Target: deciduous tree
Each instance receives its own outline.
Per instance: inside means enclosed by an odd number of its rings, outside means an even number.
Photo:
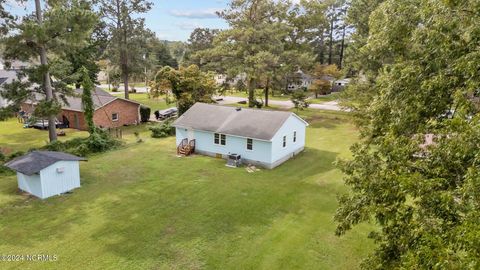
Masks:
[[[364,269],[476,269],[480,267],[480,181],[479,158],[480,122],[478,106],[480,84],[478,64],[480,60],[478,49],[480,42],[480,3],[474,0],[456,1],[387,0],[377,6],[368,19],[368,37],[359,51],[363,64],[357,66],[367,78],[361,79],[352,87],[347,100],[353,110],[363,139],[352,147],[353,159],[338,162],[345,175],[345,182],[351,189],[350,193],[342,197],[335,218],[338,223],[337,234],[343,234],[359,223],[373,221],[379,227],[370,234],[376,244],[376,249],[363,264]],[[433,143],[425,144],[425,135],[433,136]],[[357,92],[368,91],[368,96]]]

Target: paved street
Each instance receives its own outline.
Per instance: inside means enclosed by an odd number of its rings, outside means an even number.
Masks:
[[[331,101],[320,104],[310,104],[309,108],[322,110],[341,111],[349,111],[346,109],[342,108],[339,106],[337,101]],[[218,101],[219,104],[232,104],[237,103],[241,101],[247,101],[247,99],[242,97],[224,96],[216,96],[215,99],[223,99],[222,101]],[[269,104],[289,109],[294,107],[294,104],[289,100],[284,101],[278,100],[269,100]]]

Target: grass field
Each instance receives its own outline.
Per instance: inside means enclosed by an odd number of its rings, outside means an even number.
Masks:
[[[326,102],[338,100],[340,94],[339,92],[335,92],[327,95],[318,96],[320,97],[316,98],[314,96],[310,99],[308,100],[310,103],[317,104],[325,103]]]
[[[237,91],[229,90],[225,92],[226,97],[227,96],[231,96],[238,97],[248,98],[248,93],[244,91]],[[288,95],[283,95],[277,94],[274,96],[270,95],[272,94],[270,92],[269,99],[272,100],[279,100],[283,101],[290,100],[290,96]],[[255,92],[255,97],[258,99],[262,98],[263,100],[264,98],[264,90],[262,89],[257,89]]]
[[[56,262],[0,262],[0,269],[258,269],[357,269],[362,257],[371,251],[373,244],[365,239],[370,226],[361,225],[340,239],[334,235],[335,226],[332,217],[337,205],[336,196],[346,191],[341,179],[341,173],[331,164],[339,157],[349,157],[348,147],[356,140],[357,132],[346,115],[307,110],[299,112],[311,124],[307,131],[307,143],[305,152],[275,169],[249,173],[242,169],[225,168],[225,161],[208,157],[198,156],[179,158],[175,156],[175,138],[151,139],[143,132],[145,143],[135,143],[131,141],[121,149],[90,157],[89,161],[81,164],[82,187],[71,194],[42,201],[18,195],[15,176],[0,176],[0,254],[47,254],[59,256]],[[0,137],[1,145],[14,144],[14,139],[5,142],[5,137]]]
[[[19,123],[15,117],[7,121],[0,121],[0,148],[5,149],[3,150],[8,152],[19,151],[26,151],[32,148],[37,148],[46,145],[49,139],[48,136],[48,131],[44,130],[39,130],[31,128],[27,129],[22,128],[23,124]],[[89,134],[86,132],[80,131],[73,129],[64,129],[67,136],[58,138],[62,141],[79,137],[87,136]]]

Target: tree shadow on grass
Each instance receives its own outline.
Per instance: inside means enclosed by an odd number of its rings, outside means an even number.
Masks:
[[[162,266],[185,268],[200,268],[204,263],[204,253],[219,239],[234,239],[243,228],[257,228],[261,231],[270,226],[277,219],[290,213],[298,213],[301,206],[297,203],[302,194],[320,191],[320,187],[304,182],[305,178],[332,170],[337,153],[308,148],[304,152],[275,169],[249,173],[242,168],[236,169],[227,168],[211,157],[195,157],[204,164],[185,167],[185,163],[180,166],[175,162],[170,165],[170,170],[176,173],[159,172],[159,181],[143,182],[141,186],[135,187],[135,192],[125,194],[115,201],[104,203],[103,210],[108,222],[92,235],[93,239],[106,244],[108,250],[127,259],[153,260]]]

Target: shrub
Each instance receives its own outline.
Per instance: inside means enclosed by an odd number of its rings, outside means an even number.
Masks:
[[[143,122],[144,123],[149,121],[151,112],[151,109],[149,107],[142,105],[140,106],[140,110],[141,122]]]
[[[22,156],[26,153],[22,151],[17,151],[12,153],[8,156],[7,160],[11,160],[18,157]]]
[[[175,128],[172,126],[170,121],[164,121],[162,124],[154,126],[149,128],[152,132],[151,137],[154,138],[162,138],[174,135],[175,133]]]
[[[57,141],[50,143],[41,149],[52,151],[58,151],[70,153],[76,155],[82,156],[86,156],[92,153],[99,153],[108,151],[117,147],[122,143],[112,137],[106,132],[101,130],[97,130],[96,132],[92,133],[89,137],[85,138],[77,138],[73,139],[63,142]]]

